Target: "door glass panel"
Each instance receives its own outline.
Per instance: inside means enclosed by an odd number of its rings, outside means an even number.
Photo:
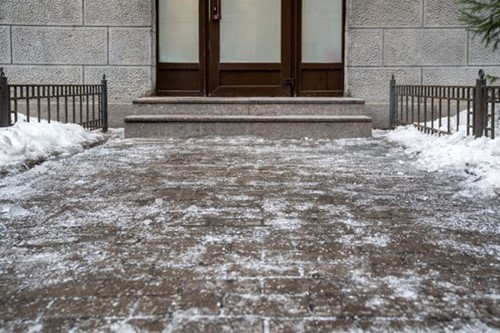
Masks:
[[[307,63],[341,63],[343,58],[342,51],[343,24],[342,26],[343,10],[343,0],[303,0],[302,23],[302,62]]]
[[[226,63],[237,62],[246,63],[273,62],[277,63],[281,62],[281,0],[222,0],[222,18],[220,22],[220,61]]]
[[[188,63],[199,63],[199,0],[159,0],[159,62]]]

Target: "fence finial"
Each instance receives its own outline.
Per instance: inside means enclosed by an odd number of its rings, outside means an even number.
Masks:
[[[391,76],[392,81],[393,80],[395,80],[395,77],[393,73]]]
[[[106,80],[106,74],[103,75],[103,80]]]
[[[0,67],[0,77],[3,77],[1,78],[5,77],[4,68],[2,67]]]
[[[479,72],[479,77],[480,79],[484,79],[485,77],[485,73],[483,69],[480,69]]]

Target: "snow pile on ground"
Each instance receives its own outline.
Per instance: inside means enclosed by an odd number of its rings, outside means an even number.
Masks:
[[[472,136],[466,136],[466,127],[461,125],[459,131],[449,135],[441,136],[425,134],[411,126],[400,127],[386,134],[387,140],[402,144],[405,148],[405,152],[416,159],[417,166],[428,172],[442,172],[453,171],[468,175],[464,190],[459,195],[470,196],[479,194],[491,197],[500,196],[500,138],[493,139],[483,138],[476,139]],[[465,112],[461,112],[460,117],[463,121]],[[456,119],[452,119],[452,123],[456,123]]]
[[[4,174],[17,171],[35,163],[45,160],[50,157],[55,156],[65,156],[74,154],[82,151],[84,147],[103,140],[103,136],[99,133],[85,130],[81,126],[74,124],[65,124],[57,122],[51,122],[50,124],[45,121],[40,122],[32,118],[31,122],[19,121],[14,126],[5,128],[0,128],[0,174]]]

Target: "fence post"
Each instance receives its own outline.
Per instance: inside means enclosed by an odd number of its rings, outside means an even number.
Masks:
[[[101,115],[103,122],[103,126],[102,131],[107,133],[108,129],[108,97],[107,84],[106,75],[103,75],[103,78],[101,82],[101,104],[102,102],[101,109],[102,115]]]
[[[11,121],[10,117],[11,115],[9,102],[10,94],[8,86],[7,78],[4,73],[2,68],[0,68],[0,127],[7,127],[11,125]]]
[[[473,133],[476,138],[484,136],[487,125],[487,114],[486,91],[486,81],[484,71],[481,69],[479,72],[479,77],[476,81],[476,84],[474,98],[473,126]]]
[[[390,85],[389,108],[389,115],[390,127],[392,130],[395,126],[397,109],[396,94],[396,81],[394,75],[391,76]]]

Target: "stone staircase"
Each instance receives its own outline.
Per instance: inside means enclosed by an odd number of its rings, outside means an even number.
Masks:
[[[125,137],[130,138],[150,138],[154,137],[185,138],[213,135],[219,136],[252,135],[280,139],[304,138],[329,139],[367,137],[371,136],[372,120],[365,115],[365,104],[363,100],[351,98],[226,98],[200,97],[147,97],[134,101],[133,115],[125,117]]]

